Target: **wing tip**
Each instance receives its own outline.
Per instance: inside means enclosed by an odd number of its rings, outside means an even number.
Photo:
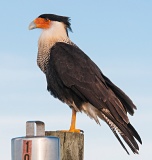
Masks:
[[[142,142],[141,138],[138,133],[131,124],[132,123],[128,123],[127,125],[128,127],[131,131],[133,135],[138,141],[141,145],[142,143]]]

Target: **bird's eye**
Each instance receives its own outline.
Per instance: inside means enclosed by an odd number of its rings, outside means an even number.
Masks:
[[[44,19],[47,21],[50,19],[46,18]]]

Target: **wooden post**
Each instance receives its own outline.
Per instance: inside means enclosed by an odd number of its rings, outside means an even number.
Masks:
[[[84,156],[84,134],[76,133],[65,132],[59,131],[46,131],[45,134],[47,136],[55,136],[60,138],[60,160],[83,160]]]

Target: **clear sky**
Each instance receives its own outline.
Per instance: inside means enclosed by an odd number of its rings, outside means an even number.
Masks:
[[[0,94],[0,159],[11,160],[11,138],[25,136],[25,122],[29,120],[40,120],[45,122],[46,126],[46,130],[53,130],[68,129],[70,124],[71,110],[64,104],[50,96],[46,89],[46,82],[45,77],[36,65],[37,49],[37,43],[41,30],[28,31],[28,26],[30,22],[42,13],[52,13],[71,17],[73,33],[69,33],[71,38],[101,69],[105,75],[109,77],[112,81],[127,93],[135,103],[138,109],[133,117],[129,118],[141,136],[143,144],[140,148],[140,154],[136,155],[132,154],[128,156],[105,123],[101,121],[101,127],[84,114],[78,114],[77,127],[83,129],[85,133],[85,156],[84,160],[122,160],[145,160],[151,158],[152,131],[151,127],[152,121],[152,34],[152,0],[83,0],[72,1],[68,0],[56,0],[34,1],[21,0],[11,1],[6,0],[0,2]]]

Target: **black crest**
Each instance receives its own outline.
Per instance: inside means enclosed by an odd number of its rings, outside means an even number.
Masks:
[[[43,14],[39,16],[39,18],[43,18],[48,19],[52,21],[55,21],[62,22],[66,25],[67,29],[68,29],[72,32],[70,20],[70,18],[65,16],[61,16],[53,14]]]

